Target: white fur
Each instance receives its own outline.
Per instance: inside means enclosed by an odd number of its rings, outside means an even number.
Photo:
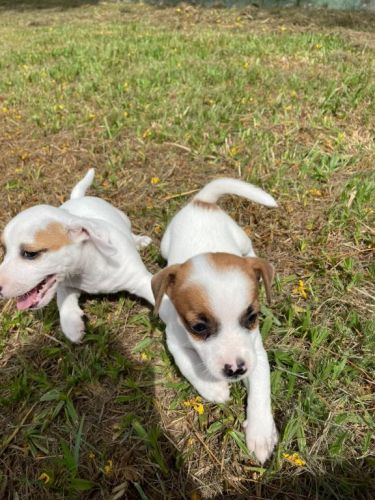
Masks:
[[[242,229],[221,209],[210,209],[191,202],[180,210],[174,217],[167,228],[161,243],[162,256],[168,260],[168,265],[183,263],[190,259],[193,269],[189,277],[189,283],[197,285],[205,294],[220,326],[218,334],[204,341],[195,339],[187,330],[178,315],[170,299],[165,294],[160,309],[160,316],[166,324],[167,344],[181,372],[206,400],[222,403],[229,398],[229,381],[222,372],[225,364],[234,365],[238,357],[243,360],[247,369],[244,379],[250,386],[247,404],[247,420],[245,424],[247,446],[262,463],[270,456],[277,441],[277,433],[271,410],[270,381],[270,371],[267,357],[258,327],[249,332],[239,324],[239,318],[248,305],[247,301],[250,294],[251,281],[247,275],[239,269],[218,269],[214,267],[207,253],[223,252],[245,257],[255,256],[250,239]],[[209,203],[217,202],[218,197],[226,193],[237,194],[271,207],[277,207],[275,200],[262,190],[244,182],[232,179],[219,179],[207,184],[193,199]]]
[[[150,237],[132,235],[130,221],[125,214],[102,199],[85,196],[85,192],[92,182],[95,169],[91,169],[81,181],[73,188],[71,198],[58,208],[46,205],[38,205],[25,210],[12,219],[4,229],[3,238],[6,248],[6,253],[0,268],[0,279],[1,295],[6,298],[19,297],[35,287],[45,278],[52,275],[50,288],[34,308],[40,308],[49,303],[56,293],[61,326],[64,333],[72,342],[79,342],[84,334],[83,311],[79,308],[78,299],[81,292],[92,294],[105,293],[113,293],[124,290],[142,297],[154,304],[150,283],[151,275],[145,267],[137,250],[151,243]],[[56,251],[47,251],[34,260],[27,260],[21,256],[20,247],[33,242],[35,234],[53,222],[61,223],[72,242]]]

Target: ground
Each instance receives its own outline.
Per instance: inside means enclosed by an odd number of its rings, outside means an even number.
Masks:
[[[55,302],[40,312],[17,312],[13,301],[2,302],[0,342],[0,429],[0,498],[16,499],[99,498],[107,499],[252,498],[374,498],[373,352],[374,348],[374,213],[375,15],[321,11],[206,8],[202,5],[48,0],[16,2],[0,0],[0,107],[1,227],[20,210],[36,203],[59,204],[69,196],[70,189],[89,167],[96,167],[96,181],[90,193],[104,198],[129,214],[135,232],[152,236],[154,243],[141,254],[152,272],[164,265],[159,253],[159,241],[170,218],[209,179],[225,175],[253,182],[273,194],[280,206],[272,210],[235,198],[224,198],[220,204],[249,232],[257,253],[275,264],[277,272],[272,306],[262,308],[262,333],[272,368],[272,398],[281,441],[271,459],[262,468],[245,448],[243,431],[245,392],[240,384],[233,385],[231,403],[219,406],[199,400],[193,388],[181,377],[165,347],[163,327],[146,304],[125,294],[84,298],[83,305],[87,318],[87,333],[81,346],[72,345],[61,333]]]

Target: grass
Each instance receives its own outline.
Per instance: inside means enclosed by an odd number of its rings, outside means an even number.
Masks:
[[[165,226],[192,191],[219,174],[239,177],[265,187],[278,199],[281,208],[271,211],[234,198],[221,203],[251,234],[256,251],[277,265],[273,308],[263,307],[262,333],[272,366],[272,396],[281,440],[271,460],[262,468],[247,451],[242,430],[245,392],[241,385],[233,385],[231,404],[215,405],[197,400],[195,390],[180,376],[164,345],[163,325],[154,318],[147,306],[124,294],[113,297],[86,297],[84,307],[89,319],[84,344],[75,347],[61,335],[55,303],[38,313],[18,313],[11,301],[2,304],[0,343],[1,388],[0,493],[1,498],[337,498],[372,498],[374,491],[373,353],[374,349],[374,121],[374,15],[319,11],[243,9],[211,9],[183,4],[164,8],[145,4],[86,2],[59,2],[25,2],[22,8],[0,1],[0,108],[2,191],[0,219],[3,225],[21,209],[36,203],[59,204],[86,169],[94,165],[98,171],[92,192],[128,212],[136,231],[151,235],[155,243],[142,254],[148,267],[155,272],[163,263],[157,247]],[[289,457],[298,452],[299,463]]]

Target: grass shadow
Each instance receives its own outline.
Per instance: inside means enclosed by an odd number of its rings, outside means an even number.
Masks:
[[[0,397],[2,438],[0,449],[0,494],[1,498],[59,498],[63,497],[97,498],[137,498],[142,497],[156,499],[177,493],[179,498],[187,498],[194,489],[194,485],[181,459],[181,454],[163,426],[156,389],[165,382],[144,353],[147,344],[142,337],[142,329],[131,325],[106,327],[105,322],[97,321],[95,327],[89,325],[82,345],[73,345],[59,333],[54,337],[54,331],[59,331],[56,308],[50,305],[45,311],[40,332],[22,342],[4,357],[0,368],[2,383]],[[145,322],[148,317],[142,312]]]
[[[65,10],[73,8],[77,8],[82,7],[86,5],[96,5],[100,3],[100,0],[21,0],[17,1],[7,0],[0,0],[0,10],[13,10],[24,11],[29,10],[52,9],[58,9]]]

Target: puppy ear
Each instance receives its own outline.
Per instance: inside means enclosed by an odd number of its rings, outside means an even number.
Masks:
[[[154,275],[151,281],[151,285],[153,294],[155,299],[155,303],[154,312],[156,315],[159,311],[160,307],[164,294],[168,295],[175,282],[176,278],[176,274],[180,266],[179,264],[175,264],[177,265],[172,265],[165,268]]]
[[[268,304],[272,303],[271,302],[271,288],[273,280],[275,274],[275,270],[273,265],[264,259],[255,257],[248,257],[247,260],[249,265],[255,272],[259,281],[261,277],[262,279],[266,294]]]
[[[84,218],[76,218],[73,223],[68,226],[68,234],[74,242],[81,242],[90,240],[95,246],[104,256],[108,257],[112,256],[116,253],[116,249],[113,245],[110,240],[109,232],[102,222]]]

